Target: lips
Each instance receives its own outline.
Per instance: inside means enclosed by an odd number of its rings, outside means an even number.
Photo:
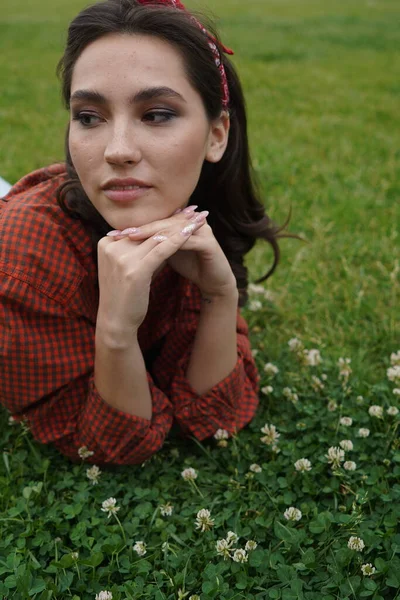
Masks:
[[[142,197],[148,193],[151,188],[149,187],[139,187],[129,186],[127,187],[114,187],[106,189],[104,191],[105,196],[109,199],[114,202],[132,202]]]
[[[153,187],[139,180],[131,178],[127,178],[125,179],[112,179],[108,181],[102,186],[105,196],[114,202],[131,202],[136,200],[146,194]]]
[[[145,182],[141,180],[134,178],[111,178],[101,186],[103,190],[110,189],[119,189],[129,187],[134,187],[147,188],[152,186]]]

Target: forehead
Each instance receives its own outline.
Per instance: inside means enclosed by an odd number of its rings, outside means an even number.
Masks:
[[[143,85],[166,85],[183,90],[191,87],[186,76],[183,58],[177,49],[169,43],[156,37],[130,34],[110,34],[91,43],[84,49],[75,64],[72,75],[71,92],[80,86],[97,88],[103,86],[121,90],[126,82],[139,88]]]

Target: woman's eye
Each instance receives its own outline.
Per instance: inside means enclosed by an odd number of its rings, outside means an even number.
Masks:
[[[98,123],[99,117],[93,114],[80,112],[82,113],[78,113],[73,116],[73,120],[78,121],[81,125],[85,127],[89,127],[94,125]]]
[[[152,111],[147,113],[146,113],[143,118],[144,120],[155,124],[168,122],[176,116],[175,113],[168,111]]]

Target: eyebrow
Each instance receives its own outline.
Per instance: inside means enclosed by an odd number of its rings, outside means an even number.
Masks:
[[[164,86],[160,86],[158,87],[151,87],[142,89],[129,98],[129,104],[135,104],[163,97],[164,98],[171,98],[178,99],[186,103],[186,101],[183,96],[171,88]],[[74,92],[70,98],[70,102],[81,100],[93,102],[100,105],[104,105],[107,104],[107,100],[105,96],[98,92],[93,90],[88,90],[82,89]]]

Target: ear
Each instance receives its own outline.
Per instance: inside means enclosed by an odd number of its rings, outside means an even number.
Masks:
[[[230,127],[230,119],[228,111],[223,111],[218,118],[211,122],[209,135],[207,143],[207,151],[204,159],[214,163],[219,162],[223,156],[227,146]]]

